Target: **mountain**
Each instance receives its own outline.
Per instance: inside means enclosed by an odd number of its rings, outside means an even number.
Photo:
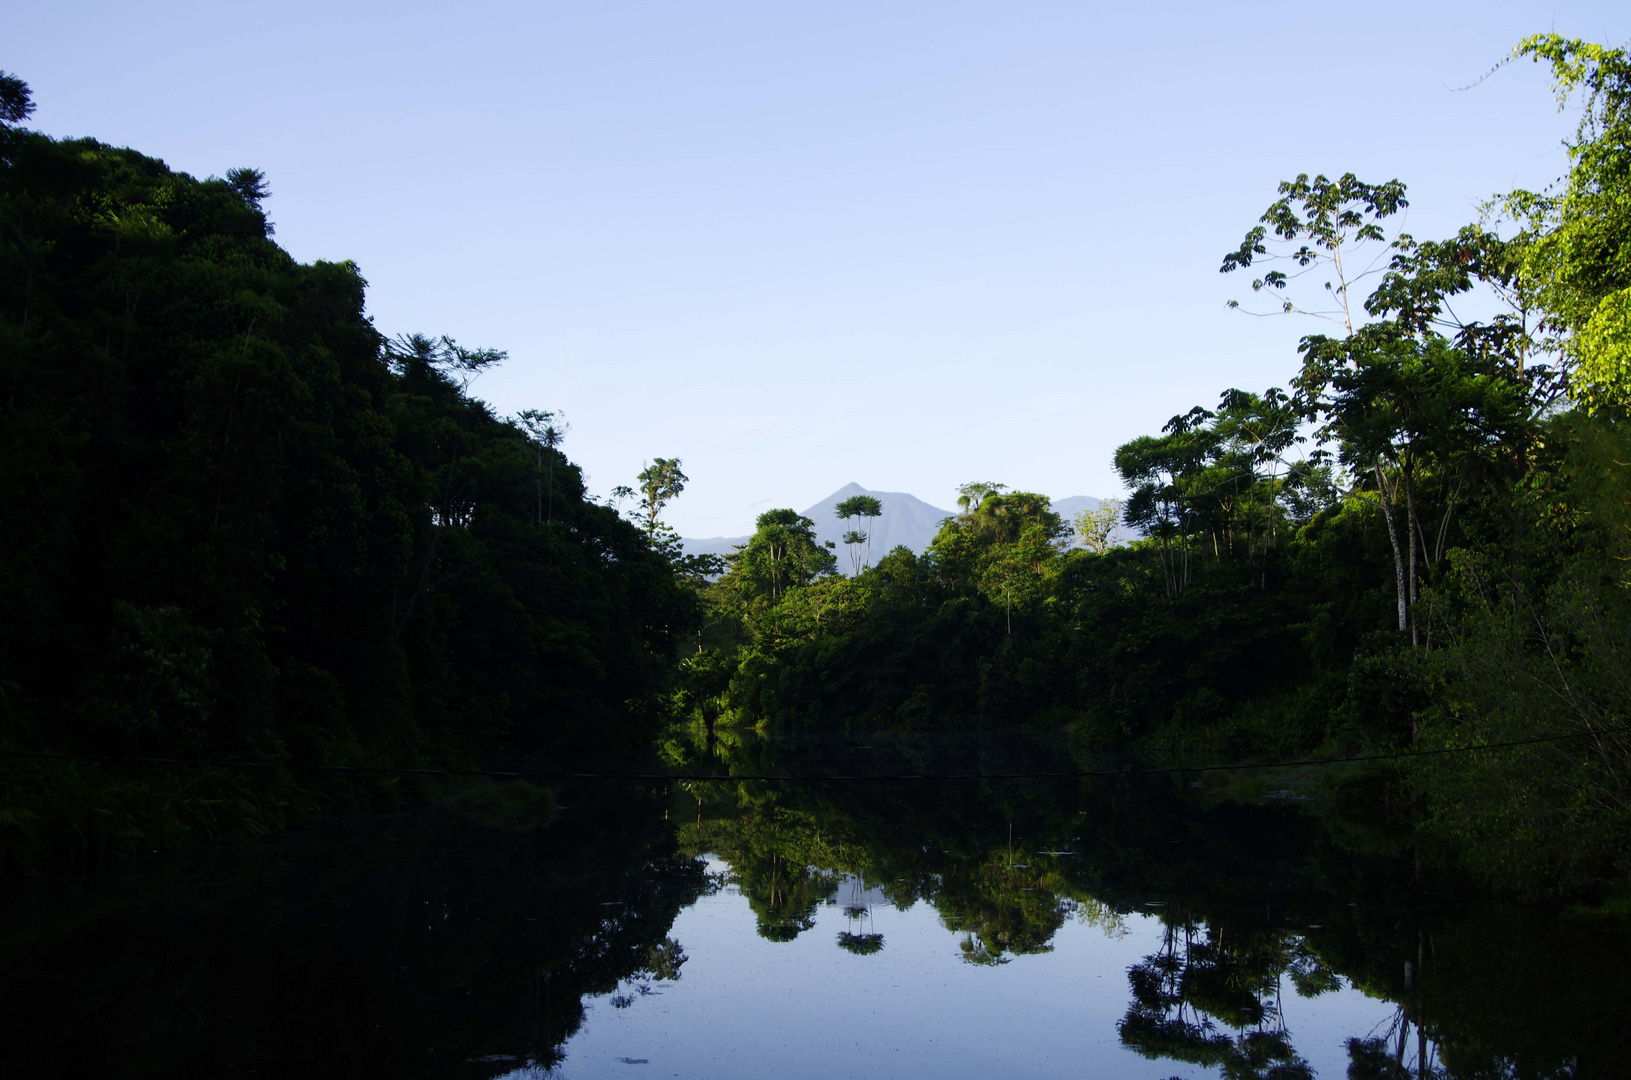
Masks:
[[[883,516],[872,521],[871,561],[875,562],[895,546],[903,545],[920,554],[930,545],[945,518],[954,516],[954,512],[935,507],[908,493],[875,491],[851,482],[802,512],[816,523],[816,535],[821,542],[833,541],[841,572],[850,573],[850,562],[842,537],[850,525],[834,516],[836,504],[852,496],[863,494],[877,498],[883,506]],[[747,542],[748,536],[683,539],[686,554],[729,554],[734,548]],[[1101,500],[1086,496],[1073,496],[1053,501],[1051,506],[1068,524],[1080,510],[1098,508]],[[1116,539],[1125,540],[1128,536],[1124,529],[1118,529]]]
[[[850,571],[848,552],[841,539],[851,524],[835,517],[835,509],[838,503],[854,495],[864,494],[876,497],[883,506],[883,515],[871,522],[871,553],[873,562],[896,546],[903,545],[921,554],[937,534],[942,519],[954,516],[954,512],[934,507],[908,493],[875,491],[853,482],[800,512],[815,522],[818,541],[835,543],[841,573]],[[729,554],[735,547],[747,543],[748,536],[682,540],[686,554]]]
[[[856,495],[871,495],[882,504],[883,516],[861,524],[862,531],[871,532],[870,550],[873,562],[895,547],[903,545],[921,554],[933,540],[945,518],[953,516],[955,512],[934,507],[907,493],[868,490],[852,482],[804,511],[804,515],[815,521],[817,538],[822,542],[831,541],[836,544],[841,570],[849,571],[848,558],[842,538],[853,524],[835,517],[837,503]]]

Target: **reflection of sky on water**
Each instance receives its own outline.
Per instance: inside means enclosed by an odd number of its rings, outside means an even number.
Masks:
[[[617,993],[634,995],[630,1007],[613,1007],[613,994],[587,999],[585,1027],[566,1044],[566,1061],[551,1074],[521,1068],[509,1076],[582,1080],[611,1076],[745,1078],[922,1077],[1198,1077],[1208,1072],[1170,1060],[1147,1061],[1120,1044],[1116,1026],[1129,1007],[1127,970],[1161,945],[1161,923],[1155,915],[1129,915],[1122,934],[1073,918],[1054,936],[1051,953],[1017,956],[999,967],[964,964],[955,934],[926,902],[899,911],[872,889],[862,895],[847,879],[818,911],[814,928],[783,944],[762,939],[745,896],[731,886],[682,911],[670,932],[690,957],[678,982],[651,982],[649,995],[627,985]],[[1348,1063],[1344,1040],[1385,1030],[1394,1008],[1347,987],[1314,999],[1298,998],[1287,980],[1282,1003],[1294,1045],[1321,1077],[1344,1077]],[[855,898],[864,896],[866,932],[883,934],[884,948],[873,955],[855,955],[838,947],[838,934],[856,929]],[[710,870],[729,869],[711,859]]]

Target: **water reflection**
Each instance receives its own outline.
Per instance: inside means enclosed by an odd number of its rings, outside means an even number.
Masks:
[[[677,912],[714,887],[696,860],[676,854],[656,796],[625,791],[574,795],[581,825],[517,830],[442,812],[287,838],[228,851],[152,856],[95,881],[38,886],[15,897],[0,958],[0,1010],[13,1034],[4,1057],[8,1075],[293,1075],[492,1076],[526,1062],[548,1067],[582,1022],[584,997],[681,976],[685,952],[668,934]]]
[[[1122,1041],[1142,1055],[1219,1068],[1228,1078],[1273,1077],[1279,1080],[1299,1080],[1313,1075],[1306,1061],[1292,1048],[1280,996],[1288,973],[1298,993],[1308,998],[1340,988],[1340,982],[1296,936],[1271,932],[1233,934],[1218,926],[1200,925],[1168,917],[1161,948],[1128,971],[1133,1001],[1117,1027]]]
[[[1114,929],[1129,917],[1153,913],[1161,922],[1161,945],[1127,969],[1127,1006],[1115,1028],[1122,1045],[1151,1060],[1195,1066],[1227,1077],[1303,1078],[1315,1074],[1286,1019],[1286,997],[1313,1000],[1342,990],[1394,1003],[1389,1019],[1345,1033],[1342,1062],[1349,1077],[1617,1076],[1631,1073],[1631,1043],[1619,1018],[1631,1014],[1631,950],[1624,925],[1596,923],[1548,905],[1492,896],[1402,837],[1284,804],[1251,805],[1213,799],[1182,781],[1126,779],[780,784],[749,780],[691,784],[696,820],[680,836],[686,851],[715,851],[739,871],[740,887],[757,912],[784,911],[789,921],[773,924],[786,941],[804,931],[835,875],[880,882],[889,901],[904,909],[921,900],[932,905],[967,965],[994,967],[1049,951],[1072,916]],[[717,741],[685,763],[735,774],[898,775],[963,771],[1012,774],[1056,771],[1064,749],[1056,742],[969,732],[962,740],[869,737],[864,756],[840,739]]]
[[[585,1076],[661,1059],[640,1046],[665,1039],[679,1075],[753,1075],[705,1055],[763,1039],[785,1075],[819,1074],[836,1024],[877,1075],[947,1074],[1001,1067],[1031,1076],[1149,1065],[1148,1076],[1311,1077],[1619,1076],[1631,1054],[1622,1018],[1631,1014],[1630,950],[1622,929],[1491,897],[1396,838],[1326,820],[1302,807],[1219,802],[1181,782],[1038,779],[795,783],[724,779],[667,786],[591,783],[560,792],[564,808],[475,805],[219,851],[133,861],[91,882],[35,884],[12,895],[0,956],[0,1007],[19,1033],[5,1060],[15,1074],[218,1075]],[[1046,771],[1066,749],[1035,740],[872,739],[863,752],[840,741],[784,743],[721,737],[715,745],[670,745],[674,762],[739,775]],[[827,976],[847,993],[868,995],[868,1027],[849,1001],[821,997]]]

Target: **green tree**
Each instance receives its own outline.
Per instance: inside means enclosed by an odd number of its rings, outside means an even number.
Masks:
[[[959,493],[957,503],[959,510],[966,514],[972,514],[988,495],[998,493],[1006,489],[1008,485],[992,482],[972,482],[961,485],[958,489]]]
[[[1096,554],[1103,554],[1113,546],[1112,539],[1121,522],[1121,515],[1124,505],[1121,500],[1108,499],[1102,501],[1098,507],[1085,509],[1078,513],[1072,522],[1073,533],[1085,549]]]
[[[666,459],[658,457],[644,467],[637,477],[647,533],[652,534],[657,530],[660,511],[683,491],[688,478],[681,470],[681,459]]]
[[[853,496],[838,503],[835,509],[835,517],[852,522],[852,528],[845,534],[843,541],[850,550],[853,572],[857,574],[870,563],[870,551],[871,527],[863,530],[858,527],[861,519],[874,520],[882,515],[882,504],[876,497],[862,494]],[[861,546],[865,545],[864,557]]]
[[[1186,414],[1171,417],[1160,436],[1141,436],[1117,448],[1113,463],[1130,493],[1124,512],[1126,522],[1153,539],[1160,557],[1167,596],[1178,596],[1189,582],[1191,573],[1191,538],[1196,529],[1200,506],[1191,496],[1196,492],[1198,475],[1205,469],[1218,441],[1208,422],[1214,414],[1197,406]]]
[[[780,602],[790,589],[808,585],[820,578],[832,574],[837,563],[833,554],[816,539],[814,521],[790,509],[774,509],[757,517],[755,535],[725,559],[728,569],[726,585],[744,609],[756,610]]]
[[[1016,601],[1027,607],[1041,600],[1061,555],[1061,544],[1069,532],[1045,495],[1027,492],[1004,492],[1005,485],[976,485],[986,491],[980,504],[970,513],[945,521],[930,550],[938,567],[950,580],[976,589],[1003,606],[1007,631],[1012,630],[1012,610]]]
[[[1631,153],[1631,59],[1624,50],[1549,34],[1526,37],[1514,50],[1513,57],[1551,65],[1560,108],[1577,92],[1585,94],[1582,114],[1573,140],[1565,143],[1571,166],[1562,187],[1538,193],[1518,190],[1502,199],[1503,207],[1524,225],[1529,241],[1522,256],[1522,274],[1564,338],[1562,349],[1574,367],[1576,390],[1590,406],[1631,407]]]
[[[1420,596],[1421,565],[1436,566],[1443,560],[1460,495],[1468,479],[1490,479],[1507,461],[1489,458],[1487,447],[1519,444],[1527,434],[1528,409],[1520,388],[1497,371],[1478,370],[1465,352],[1433,334],[1423,338],[1399,339],[1354,352],[1354,363],[1333,375],[1321,434],[1338,441],[1341,460],[1358,476],[1369,476],[1374,485],[1356,484],[1351,495],[1373,501],[1388,519],[1397,581],[1399,630],[1412,629],[1414,639],[1420,637],[1410,612]],[[1420,490],[1424,478],[1436,472],[1445,487],[1437,527],[1424,526]],[[1400,530],[1393,526],[1392,515],[1402,509],[1404,553],[1400,553]]]
[[[1453,444],[1470,445],[1487,422],[1471,401],[1481,395],[1490,405],[1490,380],[1522,388],[1531,417],[1549,405],[1552,382],[1546,365],[1526,365],[1534,331],[1527,313],[1530,295],[1515,261],[1521,248],[1481,229],[1466,229],[1450,242],[1420,243],[1402,232],[1390,240],[1384,223],[1408,205],[1403,183],[1368,184],[1348,174],[1336,181],[1304,175],[1280,185],[1280,195],[1237,249],[1223,257],[1223,273],[1266,263],[1291,263],[1293,270],[1271,269],[1251,285],[1283,296],[1281,310],[1339,323],[1342,336],[1310,335],[1301,342],[1303,361],[1290,405],[1301,418],[1315,424],[1320,442],[1334,445],[1355,482],[1345,494],[1368,502],[1380,511],[1393,559],[1398,630],[1412,630],[1411,606],[1419,595],[1417,556],[1430,548],[1421,524],[1417,495],[1429,443],[1446,453]],[[1448,301],[1479,285],[1512,308],[1488,324],[1456,320]],[[1518,473],[1526,451],[1513,406],[1502,404],[1498,420]],[[1325,306],[1293,298],[1299,277],[1320,274]],[[1462,474],[1447,500],[1442,536],[1466,476]],[[1375,290],[1361,299],[1358,290],[1372,276],[1378,279]],[[1451,369],[1465,375],[1453,390],[1449,386]],[[1400,368],[1407,353],[1423,361]],[[1439,332],[1454,332],[1453,347]]]

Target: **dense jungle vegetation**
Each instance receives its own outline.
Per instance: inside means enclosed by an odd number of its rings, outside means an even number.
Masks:
[[[850,505],[852,577],[795,511],[772,510],[723,566],[684,557],[658,512],[685,487],[679,460],[658,458],[641,476],[636,521],[588,495],[551,412],[498,417],[471,386],[504,353],[422,335],[388,337],[370,323],[357,266],[297,263],[273,241],[257,170],[198,180],[132,150],[31,132],[27,86],[0,76],[0,747],[74,758],[0,757],[0,835],[11,859],[256,832],[422,793],[409,778],[282,769],[130,768],[105,757],[389,767],[472,764],[494,756],[649,746],[668,719],[710,734],[736,728],[1063,727],[1078,748],[1216,760],[1430,751],[1497,743],[1504,749],[1403,759],[1349,778],[1344,795],[1453,845],[1491,879],[1544,888],[1595,887],[1628,874],[1631,666],[1631,60],[1623,51],[1542,35],[1513,55],[1546,64],[1583,113],[1557,185],[1495,197],[1479,221],[1442,240],[1397,231],[1405,185],[1303,175],[1289,181],[1221,268],[1244,276],[1271,311],[1315,320],[1284,388],[1228,389],[1115,452],[1130,495],[1116,512],[1141,538],[1114,544],[1114,516],[1062,522],[1042,495],[973,482],[927,553],[870,553],[862,527],[880,508]]]
[[[1513,55],[1551,66],[1561,98],[1585,99],[1565,178],[1543,192],[1515,191],[1488,202],[1483,219],[1442,240],[1420,239],[1393,229],[1407,203],[1404,183],[1303,175],[1289,181],[1220,269],[1245,274],[1269,312],[1314,319],[1286,388],[1227,391],[1118,449],[1114,462],[1130,493],[1120,515],[1142,538],[1113,546],[1114,518],[1098,513],[1067,526],[1041,495],[973,482],[925,555],[898,548],[852,576],[838,576],[810,521],[790,510],[769,511],[705,596],[707,616],[678,698],[682,713],[708,732],[730,725],[885,728],[1069,725],[1079,744],[1169,755],[1267,761],[1310,753],[1369,755],[1541,740],[1491,751],[1424,757],[1370,770],[1347,793],[1455,844],[1494,879],[1537,886],[1601,881],[1631,872],[1631,740],[1624,703],[1631,700],[1631,423],[1631,59],[1622,51],[1546,35],[1524,41]]]
[[[364,278],[350,263],[299,264],[276,244],[261,204],[268,191],[254,169],[199,181],[140,154],[87,139],[57,140],[21,127],[32,107],[26,83],[4,77],[0,168],[0,749],[66,754],[388,767],[472,764],[491,754],[650,742],[680,636],[696,621],[696,596],[678,576],[654,510],[684,486],[677,461],[660,460],[645,485],[651,528],[642,530],[586,494],[581,473],[559,449],[565,424],[546,411],[505,419],[471,394],[470,383],[504,354],[419,335],[387,339],[364,313]],[[84,846],[163,843],[270,829],[344,807],[391,804],[408,781],[284,770],[172,769],[13,757],[0,759],[0,829],[7,852],[28,861]]]

